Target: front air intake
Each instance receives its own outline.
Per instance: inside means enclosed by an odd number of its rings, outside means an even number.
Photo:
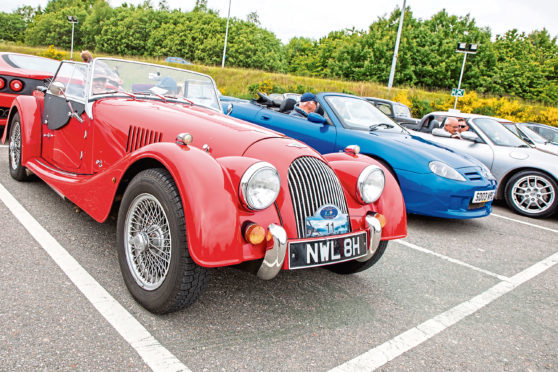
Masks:
[[[298,158],[290,164],[288,175],[288,183],[297,225],[297,233],[299,238],[306,238],[306,218],[314,215],[319,208],[325,205],[330,204],[335,205],[343,213],[347,215],[348,211],[345,196],[340,182],[332,169],[325,163],[321,160],[313,157],[306,156]]]
[[[144,146],[152,143],[161,142],[162,138],[162,133],[146,129],[133,126],[130,126],[128,136],[126,151],[129,153],[134,151]]]

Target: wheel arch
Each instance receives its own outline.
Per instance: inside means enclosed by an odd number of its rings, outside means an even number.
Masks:
[[[400,182],[398,178],[397,174],[391,164],[381,157],[373,154],[367,153],[366,154],[362,154],[369,157],[379,162],[391,172],[400,187]]]
[[[189,251],[196,263],[202,266],[209,267],[228,265],[241,262],[241,247],[233,242],[237,242],[240,229],[238,211],[238,199],[228,174],[215,159],[202,150],[193,147],[189,148],[182,148],[172,143],[159,143],[148,146],[134,156],[120,178],[111,206],[111,215],[117,213],[122,197],[132,179],[143,170],[153,168],[163,168],[168,171],[176,185],[179,193],[184,211]]]
[[[526,171],[535,171],[543,173],[552,179],[558,184],[558,179],[551,174],[547,171],[539,168],[533,167],[522,167],[514,169],[509,172],[499,181],[498,186],[497,192],[496,199],[504,199],[506,186],[509,180],[515,175],[521,172]]]

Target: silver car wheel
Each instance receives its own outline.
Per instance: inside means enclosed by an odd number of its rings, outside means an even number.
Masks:
[[[14,126],[11,132],[9,148],[11,163],[10,161],[10,165],[13,170],[17,170],[20,163],[21,155],[21,134],[20,123],[16,120],[12,125]]]
[[[545,211],[552,207],[556,195],[556,191],[553,185],[545,178],[533,175],[527,175],[520,178],[512,185],[512,199],[517,208],[526,213],[540,213]]]
[[[137,284],[145,290],[151,291],[160,287],[168,274],[171,261],[171,234],[168,219],[160,202],[151,194],[144,193],[137,196],[132,202],[128,210],[125,223],[124,239],[126,259],[131,272]]]

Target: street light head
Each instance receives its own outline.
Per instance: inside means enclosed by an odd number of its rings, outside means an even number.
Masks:
[[[78,23],[78,21],[77,16],[67,16],[67,18],[68,22],[73,23]]]
[[[469,48],[468,48],[470,52],[477,52],[478,48],[478,44],[469,44]]]
[[[463,42],[459,42],[457,45],[457,50],[460,51],[466,51],[467,49],[467,43]]]

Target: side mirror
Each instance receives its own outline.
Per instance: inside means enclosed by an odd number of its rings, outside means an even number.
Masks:
[[[227,106],[226,115],[230,115],[232,113],[233,109],[233,104],[231,103],[230,102]]]
[[[468,140],[474,142],[481,142],[481,141],[478,135],[475,133],[471,131],[466,131],[461,133],[461,137],[466,140]]]
[[[55,82],[50,85],[49,90],[52,94],[57,95],[62,95],[64,92],[65,87],[63,83],[59,82]]]
[[[312,113],[314,112],[308,114],[307,120],[313,123],[324,124],[326,123],[326,119],[322,116],[316,113]]]

